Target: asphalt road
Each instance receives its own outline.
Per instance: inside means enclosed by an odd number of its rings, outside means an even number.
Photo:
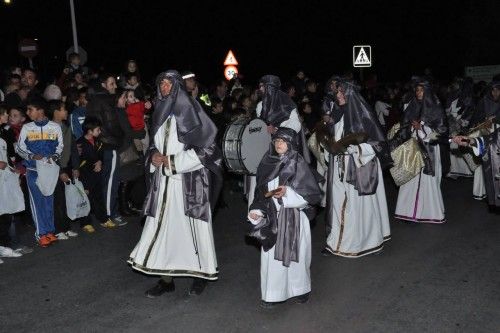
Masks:
[[[313,226],[312,293],[308,304],[287,303],[270,310],[260,309],[259,250],[245,239],[245,204],[239,195],[225,195],[231,207],[220,211],[214,224],[215,239],[220,272],[219,281],[210,284],[202,295],[197,297],[186,296],[191,279],[176,279],[176,292],[154,299],[147,299],[143,292],[156,283],[156,278],[133,272],[125,261],[140,235],[141,228],[137,218],[118,230],[98,228],[96,233],[61,242],[47,249],[36,248],[33,253],[18,259],[4,258],[5,263],[0,266],[0,332],[500,332],[500,215],[489,212],[486,204],[472,199],[472,182],[469,178],[455,181],[444,179],[443,190],[447,214],[447,223],[443,225],[419,225],[391,220],[392,240],[388,242],[382,254],[355,259],[321,256],[320,251],[324,243],[323,213]],[[388,183],[387,190],[389,209],[393,213],[397,191]],[[22,237],[30,239],[31,230]]]

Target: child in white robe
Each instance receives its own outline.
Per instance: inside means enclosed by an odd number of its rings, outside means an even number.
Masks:
[[[255,226],[250,234],[262,243],[261,260],[261,289],[262,297],[261,306],[265,308],[272,307],[276,303],[293,298],[299,303],[307,302],[311,288],[310,268],[311,258],[311,239],[309,219],[306,213],[310,208],[309,204],[318,204],[321,199],[321,192],[311,170],[300,154],[296,150],[296,134],[293,130],[286,128],[279,128],[274,135],[270,150],[264,157],[257,171],[257,185],[255,193],[255,198],[250,208],[248,219]]]

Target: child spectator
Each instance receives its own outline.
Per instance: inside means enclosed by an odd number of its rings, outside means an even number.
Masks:
[[[145,121],[144,119],[146,112],[150,110],[152,105],[149,101],[140,101],[136,96],[134,90],[126,90],[126,111],[129,122],[133,131],[134,143],[138,151],[143,152],[148,148],[143,146],[141,139],[145,137]]]
[[[83,132],[82,125],[85,120],[86,114],[86,106],[88,102],[87,97],[87,93],[88,89],[85,87],[78,90],[78,106],[71,112],[70,119],[71,129],[74,136],[77,140],[84,134]]]
[[[116,227],[116,224],[108,218],[103,204],[104,202],[102,194],[103,181],[102,170],[102,156],[103,152],[102,145],[98,138],[101,132],[101,122],[97,119],[93,117],[87,117],[83,125],[84,134],[77,142],[78,151],[80,156],[80,179],[83,184],[91,205],[91,210],[88,218],[81,221],[81,226],[83,231],[89,233],[95,232],[92,222],[92,217],[94,217],[100,222],[103,227],[110,228]]]
[[[56,236],[59,240],[66,240],[70,237],[75,237],[79,235],[71,230],[71,222],[66,213],[65,185],[71,181],[71,175],[74,178],[79,178],[79,174],[78,170],[79,164],[78,153],[76,149],[76,145],[70,128],[65,123],[68,117],[68,113],[65,107],[65,103],[59,100],[53,100],[48,103],[47,113],[47,117],[54,122],[60,125],[62,133],[63,143],[63,148],[58,162],[60,169],[59,181],[56,186],[54,193],[54,221]]]
[[[22,254],[19,252],[13,250],[8,246],[10,241],[9,232],[11,221],[9,214],[0,215],[0,257],[20,257]],[[0,175],[5,169],[9,168],[9,160],[7,152],[7,145],[5,141],[0,137]],[[3,115],[4,116],[0,115],[0,121],[5,117],[6,111],[5,111]],[[4,262],[0,259],[0,264]],[[1,190],[7,190],[5,189],[0,189]]]
[[[9,117],[9,123],[10,127],[14,133],[15,135],[16,141],[18,140],[21,130],[26,120],[26,112],[24,108],[19,106],[10,106],[12,107],[8,107]]]
[[[6,142],[7,148],[7,154],[9,166],[21,174],[21,186],[25,199],[25,211],[17,214],[2,217],[9,220],[9,235],[8,246],[23,254],[34,252],[32,248],[21,244],[19,239],[17,236],[16,225],[19,217],[28,224],[31,224],[32,219],[30,213],[28,191],[25,176],[25,168],[22,164],[22,159],[15,151],[15,149],[22,125],[25,119],[24,111],[23,110],[10,107],[11,114],[7,113],[8,108],[4,108],[0,107],[0,137]],[[10,124],[11,119],[14,124],[14,127]],[[20,121],[20,126],[15,125]]]
[[[47,109],[46,102],[41,98],[35,96],[28,101],[27,108],[28,117],[33,121],[26,124],[22,127],[18,142],[16,149],[18,154],[25,160],[23,164],[27,167],[26,175],[28,186],[33,218],[36,228],[36,236],[38,243],[41,247],[47,247],[58,239],[55,235],[53,203],[53,195],[44,196],[36,183],[38,175],[36,165],[36,160],[45,160],[50,163],[54,163],[58,160],[63,149],[63,141],[61,127],[57,124],[47,119],[45,112]]]

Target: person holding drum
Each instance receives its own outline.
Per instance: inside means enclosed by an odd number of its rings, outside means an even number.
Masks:
[[[395,213],[395,218],[420,223],[445,223],[445,211],[441,189],[442,167],[438,139],[444,137],[448,138],[447,133],[446,116],[440,102],[432,90],[429,82],[420,79],[415,82],[414,94],[404,111],[404,117],[400,129],[391,141],[391,148],[395,148],[412,138],[416,139],[424,158],[424,166],[420,172],[409,181],[400,186]]]
[[[297,134],[291,128],[278,128],[273,135],[269,150],[264,156],[257,170],[257,186],[255,196],[249,210],[248,219],[254,226],[249,236],[255,237],[261,244],[261,306],[265,308],[273,307],[277,302],[282,302],[293,297],[297,303],[304,303],[308,301],[311,288],[310,268],[311,258],[311,237],[309,221],[312,217],[307,213],[312,213],[311,205],[319,204],[321,197],[321,191],[309,165],[305,161],[298,151],[297,142]]]
[[[452,141],[460,146],[471,147],[475,155],[482,157],[482,165],[484,172],[485,189],[488,205],[496,207],[500,207],[500,179],[499,175],[500,169],[500,159],[499,155],[500,147],[500,127],[498,120],[492,123],[492,133],[474,138],[465,136],[457,136],[453,137]],[[500,84],[497,92],[500,97]]]
[[[332,127],[333,136],[324,144],[326,159],[328,163],[326,213],[327,234],[326,245],[322,252],[324,256],[335,255],[353,258],[359,257],[382,250],[385,241],[390,238],[390,229],[385,189],[381,170],[392,162],[385,136],[379,123],[370,107],[359,92],[359,87],[350,81],[339,78],[336,82],[336,108],[331,114],[333,122]]]
[[[289,128],[297,133],[301,132],[302,128],[296,105],[286,92],[281,91],[281,82],[279,77],[274,75],[264,75],[259,82],[259,90],[262,96],[262,101],[257,104],[256,111],[256,115],[266,123],[268,132],[273,135],[279,126]],[[246,182],[247,184],[248,203],[251,204],[253,200],[256,183],[255,176],[247,176]],[[299,152],[308,154],[305,158],[308,163],[310,162],[309,153],[307,149],[302,149],[305,145],[305,136],[303,142],[299,142]]]
[[[182,83],[182,79],[177,71],[171,70],[160,74],[157,79],[158,96],[153,116],[152,131],[153,142],[149,149],[147,165],[151,174],[151,182],[145,202],[144,213],[147,216],[141,238],[132,252],[128,261],[134,269],[147,274],[163,276],[156,285],[146,292],[146,296],[152,298],[175,289],[173,277],[180,276],[195,277],[189,295],[198,295],[204,290],[207,280],[217,280],[218,272],[212,228],[212,213],[222,181],[221,154],[215,143],[217,129],[197,101],[187,94]]]
[[[473,126],[470,130],[469,136],[478,136],[493,132],[492,120],[496,119],[496,123],[500,117],[500,81],[496,80],[490,83],[483,97],[478,101],[475,113],[474,113],[471,121]],[[483,165],[481,165],[474,170],[473,193],[473,197],[478,200],[482,200],[487,196],[485,180],[483,169]]]

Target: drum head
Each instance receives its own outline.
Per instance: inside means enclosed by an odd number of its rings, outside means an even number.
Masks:
[[[244,166],[250,174],[256,174],[257,168],[261,161],[263,156],[269,149],[271,141],[271,134],[268,133],[266,123],[260,119],[254,119],[248,123],[242,134],[241,141],[240,155]]]

